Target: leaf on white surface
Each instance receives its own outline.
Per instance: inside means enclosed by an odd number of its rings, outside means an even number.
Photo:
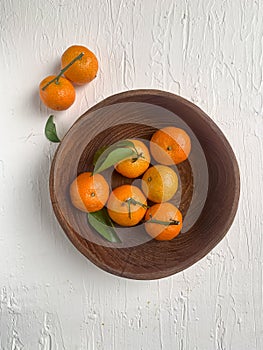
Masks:
[[[57,135],[56,126],[54,122],[54,116],[52,115],[51,114],[47,121],[45,128],[45,135],[49,141],[56,143],[60,142],[60,140]]]

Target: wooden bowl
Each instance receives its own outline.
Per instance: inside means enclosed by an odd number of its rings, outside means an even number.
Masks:
[[[95,264],[106,271],[119,276],[135,279],[157,279],[174,274],[190,266],[202,258],[214,248],[225,235],[231,225],[237,209],[240,189],[239,170],[235,155],[224,135],[212,120],[198,107],[181,97],[167,92],[155,90],[135,90],[111,96],[90,109],[75,122],[60,144],[53,160],[50,175],[50,195],[55,214],[60,224],[75,247]],[[192,141],[192,149],[189,159],[175,167],[180,180],[179,190],[173,201],[182,211],[184,219],[184,227],[179,236],[170,241],[156,241],[146,234],[142,224],[131,228],[117,228],[122,241],[120,244],[108,243],[89,227],[86,215],[73,207],[69,198],[69,185],[78,174],[92,169],[92,161],[94,154],[99,147],[111,144],[121,139],[134,138],[142,138],[147,143],[154,131],[168,125],[181,127],[189,133]],[[105,174],[112,188],[125,183],[129,183],[133,181],[123,177],[111,170]],[[138,179],[133,184],[138,184]]]

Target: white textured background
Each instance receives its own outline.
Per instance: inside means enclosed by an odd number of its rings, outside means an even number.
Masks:
[[[263,350],[263,343],[262,267],[263,262],[262,147],[263,125],[262,121],[263,7],[262,0],[74,0],[1,0],[0,21],[1,76],[0,175],[0,350],[91,350],[95,349],[116,350],[213,350]],[[204,259],[184,272],[164,280],[149,282],[139,282],[117,278],[98,269],[83,257],[70,243],[55,220],[49,200],[48,181],[50,165],[56,146],[50,144],[43,136],[45,121],[50,113],[39,101],[37,89],[40,79],[58,70],[60,54],[71,44],[85,44],[97,54],[100,64],[100,71],[97,79],[87,86],[78,88],[76,105],[65,112],[56,114],[61,136],[79,115],[97,102],[114,93],[135,88],[159,88],[174,92],[193,101],[208,113],[225,133],[237,155],[241,171],[242,191],[238,214],[226,238]]]

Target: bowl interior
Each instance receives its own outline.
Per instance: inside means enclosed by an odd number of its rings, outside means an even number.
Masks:
[[[62,227],[75,246],[95,264],[107,271],[125,277],[139,279],[150,279],[159,278],[173,274],[191,265],[209,252],[224,236],[232,222],[237,206],[239,191],[238,167],[232,150],[224,136],[215,124],[198,108],[189,102],[177,96],[168,93],[155,91],[150,92],[145,90],[120,94],[107,99],[84,114],[71,128],[60,145],[53,161],[50,179],[51,198],[56,215]],[[87,222],[86,214],[79,211],[71,205],[69,197],[69,185],[79,173],[92,170],[93,155],[100,147],[112,144],[119,140],[133,138],[142,139],[147,145],[155,130],[170,125],[183,128],[191,137],[192,149],[188,160],[174,167],[179,177],[179,190],[171,201],[182,210],[184,221],[183,230],[177,238],[168,242],[161,242],[151,239],[145,232],[143,224],[130,228],[117,227],[117,232],[123,243],[117,244],[107,242],[91,229]],[[140,179],[127,179],[111,169],[104,173],[112,189],[127,182],[140,187]]]

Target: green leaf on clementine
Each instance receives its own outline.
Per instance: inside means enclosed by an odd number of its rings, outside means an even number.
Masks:
[[[135,149],[133,142],[126,140],[121,140],[109,146],[103,146],[97,150],[94,156],[93,161],[93,165],[95,165],[98,161],[99,163],[100,164],[96,166],[98,166],[102,164],[110,153],[114,150],[118,148],[123,148],[128,147],[126,148],[131,148]]]
[[[45,135],[49,141],[56,143],[60,142],[60,140],[57,135],[56,128],[56,126],[53,120],[54,118],[53,114],[52,116],[51,114],[47,121],[45,128]]]
[[[105,159],[104,154],[99,158],[95,165],[93,173],[94,175],[103,171],[123,160],[130,157],[136,156],[136,152],[129,148],[117,148],[108,153],[107,157]]]
[[[99,211],[87,214],[87,218],[90,225],[103,237],[110,242],[115,243],[121,243],[121,241],[114,229],[114,227],[113,223],[110,218],[106,209],[107,208],[104,208]]]

